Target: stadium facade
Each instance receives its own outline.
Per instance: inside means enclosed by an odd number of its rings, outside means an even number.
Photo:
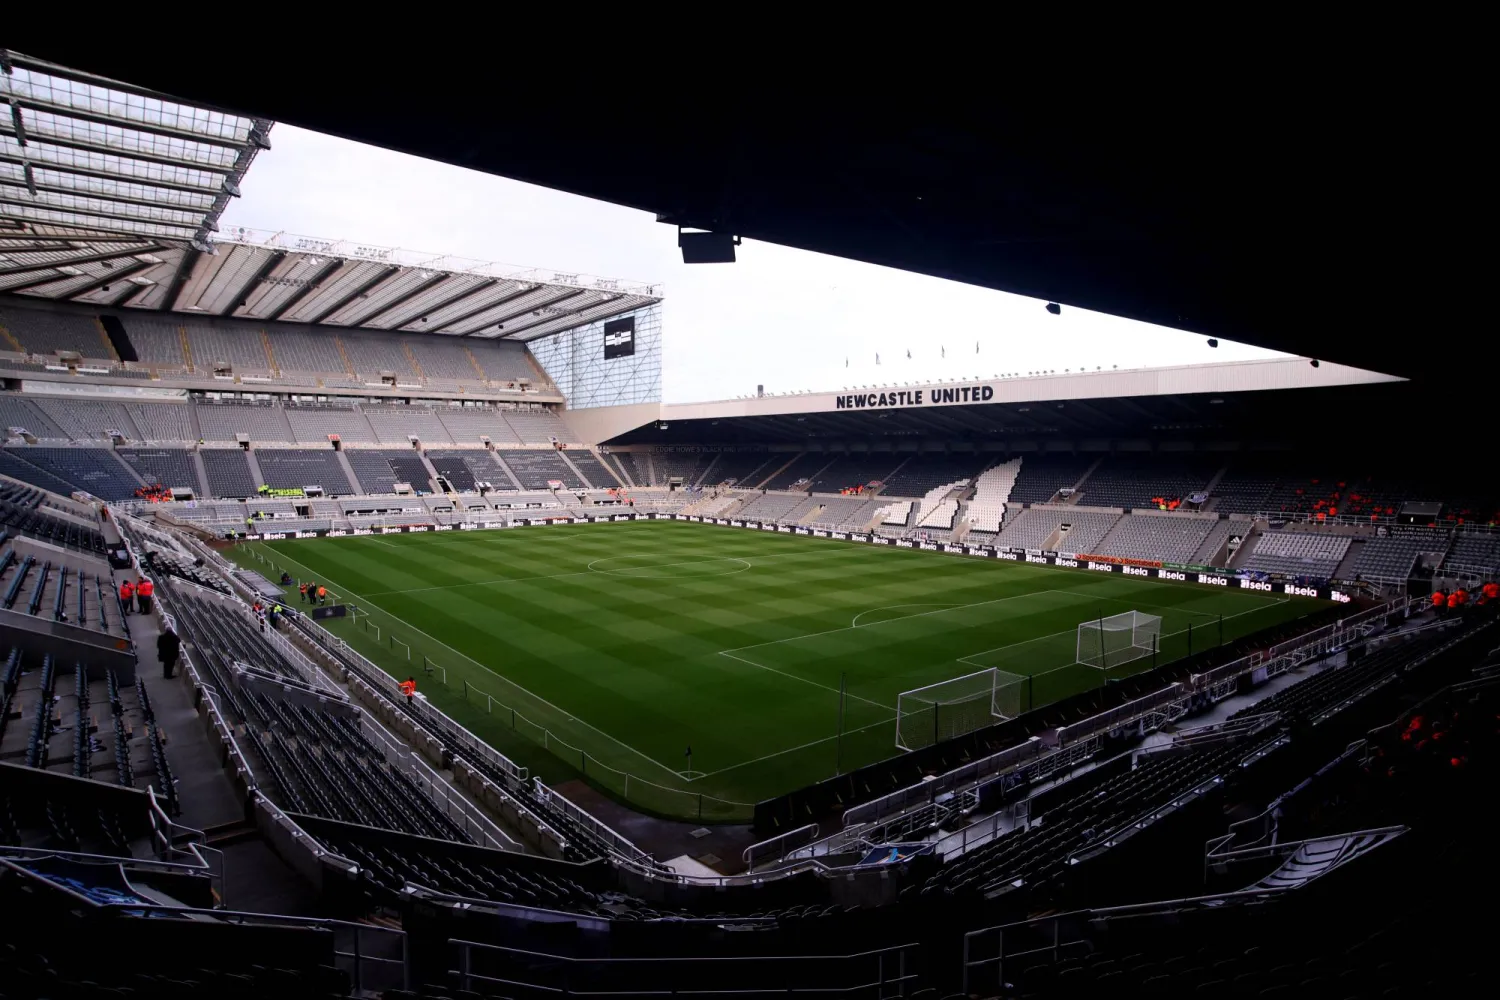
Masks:
[[[3,91],[13,111],[0,159],[0,482],[5,706],[0,718],[0,891],[21,920],[6,969],[20,985],[123,983],[154,992],[299,995],[611,992],[824,989],[882,997],[940,988],[998,994],[1008,985],[1204,986],[1246,975],[1245,989],[1306,987],[1303,978],[1210,944],[1218,935],[1255,933],[1264,907],[1285,916],[1272,947],[1308,961],[1303,933],[1342,909],[1318,893],[1345,873],[1400,873],[1407,843],[1439,843],[1431,817],[1465,819],[1463,785],[1495,736],[1470,726],[1472,705],[1494,712],[1493,581],[1500,571],[1494,488],[1435,456],[1391,464],[1385,440],[1320,444],[1324,428],[1359,426],[1402,397],[1400,379],[1301,358],[1168,369],[1001,373],[967,382],[662,405],[661,288],[279,234],[216,231],[218,216],[274,130],[268,121],[186,106],[127,85],[6,53]],[[896,558],[966,559],[1174,586],[1317,602],[1271,627],[1224,638],[1159,664],[1162,617],[1133,611],[1068,628],[1078,666],[1132,670],[1042,703],[966,671],[962,715],[929,695],[893,729],[904,750],[722,815],[696,791],[691,745],[677,785],[590,772],[590,755],[542,730],[528,757],[485,740],[497,712],[457,685],[369,608],[302,595],[268,540],[348,538],[587,524],[625,533],[650,520],[687,521],[701,532],[827,540]],[[1191,975],[1144,932],[1184,921],[1208,927]],[[1373,761],[1399,759],[1435,782],[1409,781],[1388,801]],[[76,932],[91,943],[72,968],[47,963]],[[545,782],[535,771],[577,751],[575,779]],[[1305,971],[1368,984],[1360,960]],[[1439,732],[1461,749],[1428,752],[1420,734]],[[157,606],[120,588],[149,577]],[[1435,609],[1434,591],[1475,595]]]

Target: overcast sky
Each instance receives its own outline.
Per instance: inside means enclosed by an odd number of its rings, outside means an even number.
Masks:
[[[745,241],[734,264],[687,266],[681,262],[674,228],[656,223],[649,214],[278,124],[271,135],[273,149],[258,156],[220,224],[299,234],[664,285],[664,402],[693,402],[753,394],[758,383],[775,392],[980,377],[1033,370],[1157,366],[1278,356],[1271,351],[1225,342],[1212,351],[1200,336],[1070,308],[1053,317],[1038,300],[770,244]]]

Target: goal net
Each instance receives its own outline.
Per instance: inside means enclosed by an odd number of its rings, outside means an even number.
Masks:
[[[1130,611],[1081,623],[1077,630],[1077,663],[1101,669],[1109,669],[1131,661],[1151,656],[1157,651],[1160,638],[1161,617]]]
[[[1024,705],[1026,678],[993,668],[900,693],[898,697],[896,747],[909,751],[935,744],[1019,715],[1030,706]]]

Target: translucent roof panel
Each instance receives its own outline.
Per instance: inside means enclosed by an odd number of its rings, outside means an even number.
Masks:
[[[65,231],[83,238],[102,235],[138,238],[142,247],[186,244],[204,251],[229,200],[239,194],[239,182],[259,151],[269,147],[270,122],[184,104],[169,97],[12,52],[0,53],[0,204],[0,230],[10,234],[49,235]],[[36,283],[34,294],[63,293],[75,283],[59,280],[55,284]]]

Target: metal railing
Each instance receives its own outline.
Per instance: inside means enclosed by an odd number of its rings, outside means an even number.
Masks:
[[[471,990],[479,984],[492,984],[521,995],[640,996],[642,983],[630,979],[634,975],[650,975],[652,994],[688,994],[732,992],[780,992],[788,994],[885,997],[910,995],[916,988],[920,947],[915,942],[845,955],[788,955],[626,958],[558,955],[462,939],[449,939],[455,965],[448,971],[459,990]],[[524,970],[528,978],[512,978]]]

